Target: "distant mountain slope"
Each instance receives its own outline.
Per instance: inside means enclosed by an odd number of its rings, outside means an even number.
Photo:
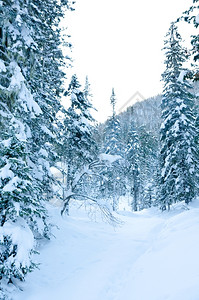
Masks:
[[[145,101],[135,103],[134,105],[130,107],[124,112],[119,115],[121,123],[125,122],[126,121],[130,122],[132,119],[134,122],[136,127],[138,127],[143,126],[147,128],[147,131],[158,132],[161,121],[161,112],[160,108],[161,102],[161,95],[157,95],[157,96],[144,100]]]
[[[120,114],[119,115],[120,121],[123,127],[127,127],[123,124],[125,123],[129,123],[132,119],[134,122],[136,127],[139,127],[144,126],[145,128],[148,132],[152,132],[153,134],[158,135],[161,122],[161,101],[162,97],[161,95],[157,95],[157,96],[152,97],[140,102],[135,103],[134,105],[130,107],[124,112]],[[193,89],[190,91],[199,97],[199,81],[197,81],[193,83]],[[199,99],[196,99],[196,103],[198,111],[199,111]]]

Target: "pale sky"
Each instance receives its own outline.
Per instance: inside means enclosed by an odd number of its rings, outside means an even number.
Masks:
[[[189,8],[192,3],[192,0],[130,0],[76,0],[75,11],[67,14],[66,19],[66,24],[68,28],[68,34],[71,34],[71,42],[73,46],[72,56],[73,60],[73,69],[67,72],[70,79],[72,73],[76,73],[83,86],[86,75],[88,75],[92,90],[93,98],[93,104],[99,112],[94,114],[95,118],[99,121],[103,121],[111,114],[110,97],[113,86],[117,97],[117,110],[134,94],[138,91],[146,98],[157,95],[162,89],[162,85],[160,82],[161,74],[164,70],[164,66],[163,62],[164,58],[162,51],[164,38],[170,26],[170,23],[180,16],[182,12]]]

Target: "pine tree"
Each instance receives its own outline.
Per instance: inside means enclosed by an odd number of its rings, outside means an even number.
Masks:
[[[182,79],[183,64],[187,58],[187,51],[181,45],[181,37],[178,32],[176,25],[172,23],[165,42],[166,60],[165,58],[166,69],[162,76],[164,81],[164,87],[162,103],[161,143],[162,145],[160,154],[161,170],[161,180],[160,178],[161,190],[160,197],[162,209],[170,208],[171,204],[177,201],[183,201],[188,204],[195,196],[197,191],[197,147],[195,143],[196,129],[194,125],[195,119],[193,111],[194,109],[194,102],[193,95],[189,92],[190,84]]]

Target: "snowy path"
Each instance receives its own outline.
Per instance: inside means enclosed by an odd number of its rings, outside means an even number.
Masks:
[[[175,219],[179,217],[174,215],[173,219],[168,220],[160,214],[148,212],[134,214],[130,213],[125,216],[121,216],[125,224],[121,227],[115,230],[107,224],[92,222],[85,217],[62,219],[58,216],[56,218],[57,209],[54,209],[55,220],[59,222],[58,226],[61,230],[55,230],[56,239],[44,246],[39,259],[42,263],[41,267],[29,276],[23,287],[24,291],[14,296],[12,300],[127,300],[199,300],[199,288],[196,288],[199,277],[199,263],[193,262],[189,257],[189,265],[191,262],[191,270],[186,263],[186,258],[183,263],[181,255],[179,262],[180,271],[176,270],[174,265],[178,256],[178,245],[170,249],[167,244],[172,245],[174,240],[179,239],[179,243],[185,239],[188,238],[189,234],[181,237],[176,227]],[[187,272],[192,272],[195,282],[193,280],[187,285],[182,282]],[[168,280],[168,276],[175,280],[175,284],[168,291],[168,286],[171,280]],[[181,289],[182,285],[189,293],[189,297],[184,294]],[[193,252],[197,255],[199,248],[199,239],[197,239],[197,248]],[[189,292],[192,286],[195,286],[194,290],[194,294]],[[189,241],[193,247],[193,235]],[[184,228],[189,232],[191,225]],[[194,214],[196,222],[196,215],[198,219],[198,211]],[[165,243],[168,252],[164,253]],[[197,224],[197,232],[199,228],[199,220]],[[171,252],[175,258],[171,259]],[[172,226],[168,228],[169,221]],[[181,295],[178,299],[179,292]]]

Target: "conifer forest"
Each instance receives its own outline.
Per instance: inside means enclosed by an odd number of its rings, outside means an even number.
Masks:
[[[68,12],[75,15],[76,3],[69,0],[0,0],[0,300],[51,300],[55,299],[68,300],[199,300],[198,282],[199,218],[199,38],[197,31],[199,24],[199,0],[192,0],[192,5],[174,19],[163,37],[164,70],[160,77],[163,86],[162,93],[136,103],[120,113],[117,112],[117,86],[111,87],[108,102],[112,113],[105,122],[98,122],[93,115],[96,110],[94,103],[95,92],[88,76],[80,83],[78,72],[73,73],[73,48],[69,30],[63,29],[62,22]],[[192,34],[187,41],[180,29],[185,22]]]

